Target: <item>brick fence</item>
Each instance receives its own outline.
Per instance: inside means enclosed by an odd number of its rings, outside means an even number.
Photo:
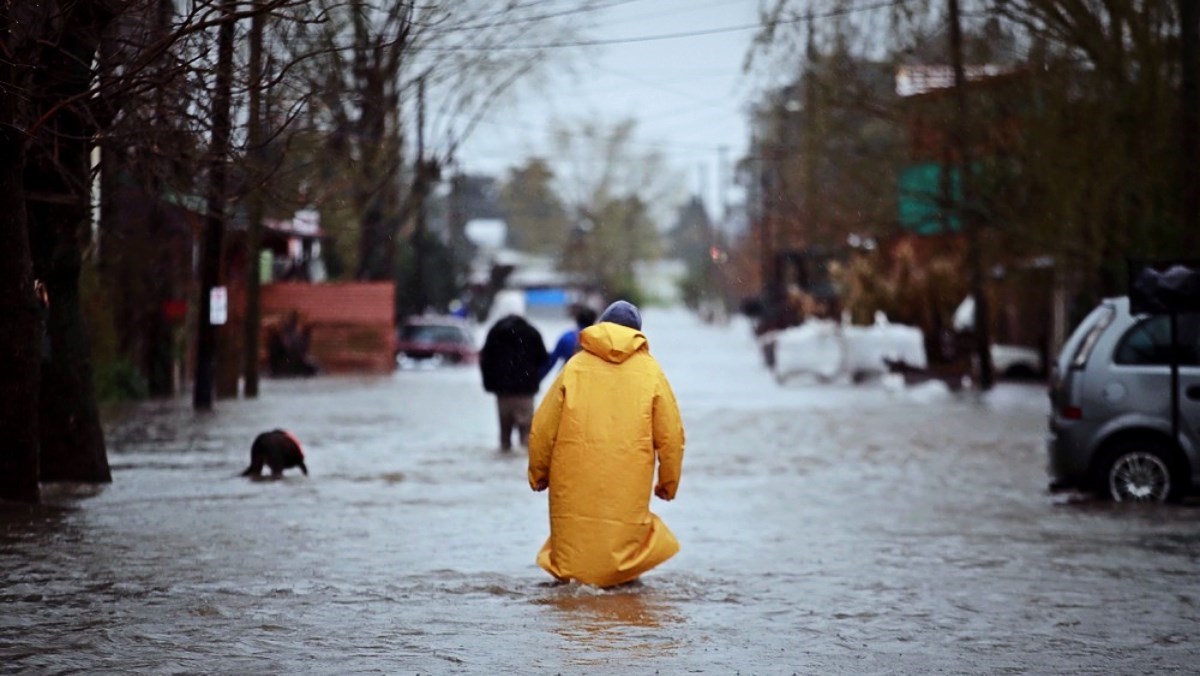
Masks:
[[[296,282],[268,284],[262,287],[261,303],[263,332],[261,342],[260,362],[265,366],[267,338],[272,330],[293,311],[298,313],[301,326],[310,331],[309,355],[323,371],[330,373],[388,373],[394,369],[393,339],[394,327],[394,286],[391,282],[371,283],[331,283],[315,284]]]

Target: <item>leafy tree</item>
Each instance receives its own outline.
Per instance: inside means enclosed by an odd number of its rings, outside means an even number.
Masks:
[[[704,301],[722,295],[717,283],[717,272],[713,252],[718,243],[717,235],[701,199],[694,196],[680,208],[675,224],[665,235],[669,248],[674,257],[683,261],[686,267],[686,274],[680,285],[681,298],[688,307],[695,309]]]
[[[530,158],[521,166],[512,169],[501,187],[499,198],[504,209],[511,243],[519,248],[536,253],[561,255],[569,233],[569,224],[565,208],[554,188],[555,175],[548,163],[543,158]]]
[[[553,134],[560,170],[558,184],[576,223],[563,258],[566,269],[584,273],[611,295],[636,295],[632,264],[639,260],[653,260],[659,256],[661,243],[659,235],[662,216],[654,212],[652,205],[676,203],[679,191],[677,179],[666,169],[661,155],[654,151],[641,151],[635,143],[635,123],[629,119],[610,126],[597,122],[585,122],[576,127],[559,126]]]

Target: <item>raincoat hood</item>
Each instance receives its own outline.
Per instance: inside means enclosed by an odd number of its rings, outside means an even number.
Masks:
[[[610,304],[602,313],[597,321],[600,322],[611,322],[632,328],[639,331],[642,327],[642,322],[640,312],[636,306],[624,300],[617,300]]]
[[[580,334],[580,345],[581,349],[611,363],[623,363],[638,351],[648,351],[648,342],[643,332],[621,325],[605,321],[582,330]]]

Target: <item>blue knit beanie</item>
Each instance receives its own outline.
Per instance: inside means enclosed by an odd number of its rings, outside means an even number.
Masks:
[[[597,321],[600,322],[611,322],[637,330],[641,329],[642,322],[639,310],[635,305],[623,300],[619,300],[614,302],[605,309]]]

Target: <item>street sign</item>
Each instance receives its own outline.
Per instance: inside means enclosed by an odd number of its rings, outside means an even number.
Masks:
[[[212,287],[210,294],[210,310],[209,321],[211,325],[218,326],[226,324],[228,317],[228,299],[226,287]]]

